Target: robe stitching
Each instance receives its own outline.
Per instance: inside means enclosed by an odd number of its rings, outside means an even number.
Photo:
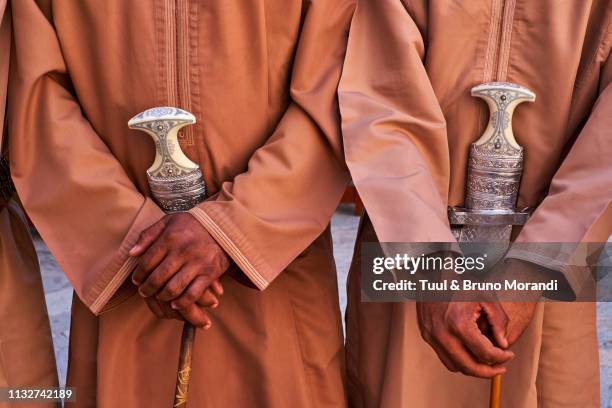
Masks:
[[[115,275],[90,306],[92,312],[97,315],[101,310],[103,306],[110,298],[125,280],[131,271],[135,268],[139,258],[128,257],[121,267],[119,269]]]
[[[198,207],[188,210],[214,237],[218,242],[231,256],[241,269],[253,282],[260,290],[264,290],[270,283],[262,276],[228,236],[224,232],[203,210]]]

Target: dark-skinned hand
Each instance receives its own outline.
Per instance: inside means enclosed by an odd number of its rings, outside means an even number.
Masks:
[[[210,327],[210,320],[201,308],[212,307],[219,303],[218,297],[224,292],[218,280],[231,264],[229,258],[204,227],[189,213],[167,214],[159,221],[141,233],[139,239],[128,255],[140,258],[131,280],[139,287],[139,294],[145,298],[150,309],[157,317],[172,318],[183,318],[198,327]]]
[[[541,292],[533,292],[531,297],[519,302],[417,302],[417,309],[419,325],[423,338],[434,349],[445,366],[452,371],[459,371],[467,375],[486,378],[505,373],[504,365],[514,357],[513,353],[507,349],[517,341],[530,324]],[[510,276],[524,282],[544,282],[552,277],[531,263],[510,259],[504,262],[501,276]]]
[[[451,371],[482,378],[491,378],[506,371],[505,364],[514,358],[514,353],[504,349],[509,346],[506,336],[507,316],[499,303],[479,302],[417,302],[417,311],[419,327],[423,338],[434,350],[444,365]],[[481,320],[483,316],[487,319],[494,340],[499,347],[481,331]]]

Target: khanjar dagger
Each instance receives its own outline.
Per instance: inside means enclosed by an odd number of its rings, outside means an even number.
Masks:
[[[471,95],[486,100],[490,113],[489,123],[482,136],[470,147],[468,167],[467,192],[464,207],[450,207],[448,212],[451,226],[456,239],[461,242],[501,243],[509,244],[513,225],[524,225],[529,215],[529,209],[517,209],[516,205],[523,167],[524,148],[517,143],[512,130],[512,117],[515,109],[521,102],[535,102],[535,94],[528,89],[516,84],[504,82],[483,83],[471,89]],[[501,376],[498,375],[491,380],[490,408],[500,408]]]
[[[156,155],[153,163],[147,171],[147,176],[152,196],[159,206],[167,213],[183,212],[193,208],[206,198],[206,188],[201,169],[184,154],[178,142],[178,131],[183,127],[197,122],[193,114],[181,109],[172,107],[156,107],[145,111],[132,118],[128,123],[128,128],[141,130],[147,133],[153,138],[156,148]],[[192,350],[195,337],[195,327],[186,321],[183,327],[176,386],[173,406],[178,407],[186,404],[191,371]]]

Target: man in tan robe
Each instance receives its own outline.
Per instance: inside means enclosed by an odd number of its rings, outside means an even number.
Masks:
[[[489,381],[448,371],[432,348],[421,337],[415,303],[360,303],[360,242],[453,242],[447,219],[447,205],[462,205],[465,195],[468,146],[482,134],[488,120],[488,107],[469,93],[473,86],[490,81],[507,81],[523,85],[537,93],[536,103],[518,107],[513,121],[516,138],[527,152],[517,207],[538,207],[516,239],[523,242],[605,242],[612,229],[612,159],[612,63],[609,56],[612,43],[612,6],[609,0],[569,1],[482,1],[360,0],[351,27],[346,60],[339,90],[346,158],[352,177],[366,208],[348,284],[347,339],[348,394],[352,406],[393,408],[484,407],[488,405]],[[598,351],[594,303],[545,303],[536,306],[530,325],[511,349],[515,355],[503,377],[502,407],[599,407]],[[520,320],[516,311],[505,309],[511,324]],[[455,370],[473,373],[468,366],[454,366]]]
[[[172,403],[182,322],[158,319],[138,294],[130,276],[139,260],[128,255],[142,232],[165,215],[150,198],[145,171],[152,162],[155,150],[147,134],[126,129],[130,117],[152,106],[177,106],[193,113],[199,122],[183,130],[179,140],[188,157],[202,167],[210,198],[180,219],[186,236],[196,236],[222,259],[218,244],[231,259],[230,273],[240,273],[249,286],[225,273],[220,279],[225,291],[219,307],[210,312],[212,329],[197,333],[188,406],[324,407],[344,406],[344,352],[334,263],[328,222],[347,183],[348,173],[343,164],[336,92],[345,51],[348,27],[354,6],[352,1],[296,0],[199,1],[187,0],[83,0],[20,0],[13,3],[15,41],[14,70],[9,94],[12,168],[15,185],[30,216],[75,288],[68,384],[77,387],[77,407],[167,407]]]
[[[35,251],[24,215],[14,198],[8,180],[8,167],[2,156],[2,149],[0,148],[0,215],[0,387],[23,388],[35,388],[56,387],[58,383],[52,339],[38,263]],[[3,145],[3,128],[6,97],[6,88],[9,66],[11,24],[10,11],[6,0],[0,0],[0,147]],[[18,407],[56,407],[56,403],[18,403],[0,402],[1,408]]]

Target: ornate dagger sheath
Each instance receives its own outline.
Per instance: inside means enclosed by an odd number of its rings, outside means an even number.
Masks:
[[[206,195],[206,188],[201,169],[185,156],[178,142],[178,131],[183,127],[196,122],[195,117],[189,112],[173,107],[156,107],[145,111],[132,118],[128,123],[129,128],[141,130],[147,133],[153,138],[156,148],[156,154],[154,162],[147,171],[147,175],[152,195],[157,204],[167,213],[187,211],[203,201]],[[183,327],[175,396],[173,406],[178,407],[186,403],[190,377],[192,352],[195,335],[195,327],[186,322]]]
[[[512,129],[512,118],[514,110],[519,103],[535,101],[535,94],[527,88],[511,83],[496,82],[482,84],[471,89],[472,96],[479,97],[487,102],[490,112],[489,123],[483,135],[470,147],[468,166],[467,191],[464,207],[449,207],[449,219],[456,239],[461,242],[501,243],[505,244],[509,243],[513,225],[524,225],[529,215],[528,209],[516,210],[516,203],[523,167],[523,149],[515,140]],[[491,382],[490,408],[499,408],[500,401],[501,377],[496,375]]]
[[[504,243],[509,242],[512,226],[525,224],[530,212],[526,209],[519,210],[515,209],[523,166],[523,149],[515,140],[511,126],[514,109],[522,102],[535,100],[535,94],[526,88],[512,83],[486,83],[472,88],[471,94],[486,101],[490,110],[490,121],[484,133],[471,147],[469,155],[467,191],[464,207],[449,207],[449,220],[456,238],[462,242],[495,242]]]

